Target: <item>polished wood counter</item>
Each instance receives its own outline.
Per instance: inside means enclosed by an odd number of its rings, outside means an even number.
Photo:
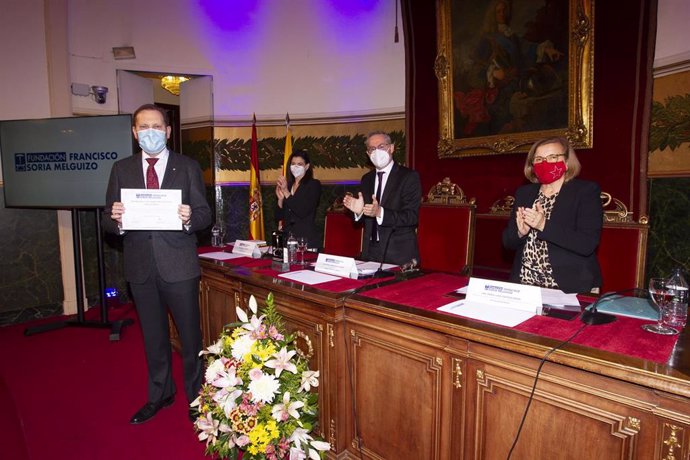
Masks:
[[[267,294],[272,291],[289,331],[297,333],[299,345],[321,377],[319,391],[321,434],[333,445],[329,458],[404,459],[496,459],[507,458],[532,390],[542,357],[560,341],[476,321],[378,300],[366,296],[366,291],[381,285],[406,281],[386,281],[363,288],[361,292],[332,292],[271,276],[265,271],[202,259],[201,306],[205,345],[214,341],[224,324],[235,321],[235,306],[245,307],[248,297],[254,294],[261,305]],[[662,364],[570,343],[550,354],[543,365],[520,437],[511,459],[567,458],[578,459],[690,459],[690,363],[688,332],[682,334],[668,363]]]

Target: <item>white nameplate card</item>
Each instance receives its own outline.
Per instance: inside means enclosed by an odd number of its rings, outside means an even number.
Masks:
[[[357,279],[357,267],[354,258],[320,253],[318,256],[314,270],[317,272],[325,273],[342,277]]]
[[[257,241],[247,240],[236,240],[233,247],[232,254],[239,254],[247,257],[256,258],[261,258],[261,252]]]
[[[539,287],[510,283],[475,278],[471,278],[466,289],[466,298],[448,304],[438,308],[438,310],[453,314],[509,327],[513,327],[527,320],[535,315],[541,313],[541,291]]]
[[[466,299],[466,303],[479,303],[485,305],[503,308],[510,308],[530,312],[536,314],[540,313],[542,306],[541,290],[539,287],[527,285],[475,278],[470,278],[467,290]]]

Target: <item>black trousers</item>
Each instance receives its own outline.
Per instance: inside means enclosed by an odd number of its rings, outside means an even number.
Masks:
[[[185,393],[189,402],[195,400],[201,386],[203,375],[203,365],[199,353],[202,348],[199,307],[199,277],[172,283],[167,282],[160,278],[158,271],[154,268],[148,279],[143,283],[130,283],[143,334],[148,371],[148,401],[155,403],[174,394],[176,390],[172,376],[172,352],[169,333],[168,309],[173,316],[179,335],[182,347]]]

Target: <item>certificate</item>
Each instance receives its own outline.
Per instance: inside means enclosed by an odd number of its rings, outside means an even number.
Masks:
[[[181,203],[181,190],[169,189],[130,189],[122,188],[121,193],[121,200],[126,208],[122,216],[122,230],[182,230],[182,222],[178,214],[178,207]]]

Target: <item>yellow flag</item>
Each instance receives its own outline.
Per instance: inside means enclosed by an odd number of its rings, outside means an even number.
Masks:
[[[287,128],[286,136],[284,152],[283,172],[283,176],[287,175],[289,157],[291,156],[292,152],[292,139],[290,127],[290,123],[289,114],[286,114],[286,130]]]
[[[251,157],[250,176],[249,205],[249,227],[251,239],[258,240],[264,240],[264,227],[262,207],[261,187],[260,180],[258,156],[258,147],[256,125],[256,119],[254,115],[253,119],[252,130]]]

